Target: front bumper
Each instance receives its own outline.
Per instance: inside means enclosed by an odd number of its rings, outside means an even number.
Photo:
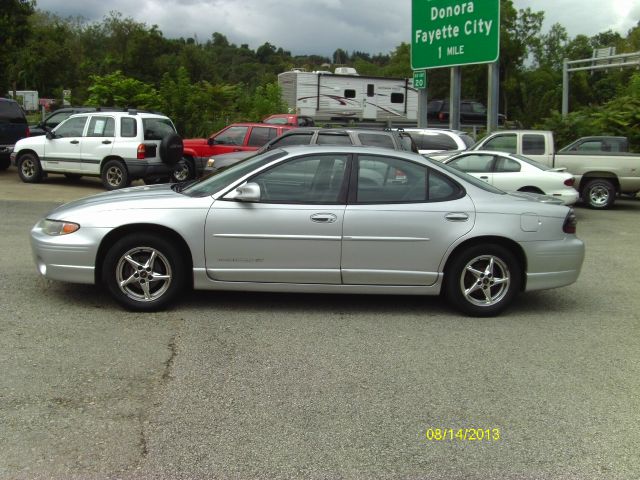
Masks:
[[[68,235],[53,236],[45,234],[39,224],[36,224],[31,231],[31,240],[32,254],[38,272],[47,279],[84,284],[95,284],[95,264],[100,240],[109,229],[82,228],[76,232]]]

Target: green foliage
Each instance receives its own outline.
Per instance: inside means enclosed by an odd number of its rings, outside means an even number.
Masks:
[[[636,150],[640,149],[640,74],[634,73],[625,96],[618,97],[600,106],[586,108],[570,113],[565,117],[555,111],[536,127],[554,131],[557,146],[562,146],[579,137],[593,135],[604,135],[625,136],[629,138],[631,148]]]
[[[31,33],[31,28],[29,22],[29,17],[33,14],[35,3],[33,0],[2,0],[0,12],[0,91],[4,92],[14,87],[24,73],[24,66],[22,65],[20,53]]]
[[[93,106],[103,106],[127,108],[135,108],[151,110],[157,110],[160,105],[160,98],[155,88],[138,80],[124,76],[125,75],[119,70],[114,73],[102,76],[94,75],[90,77],[94,85],[88,88],[89,97],[86,103]]]

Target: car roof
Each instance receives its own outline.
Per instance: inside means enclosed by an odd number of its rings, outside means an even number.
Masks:
[[[270,150],[270,152],[281,150],[287,153],[292,153],[304,150],[312,150],[316,153],[334,153],[361,154],[382,155],[398,157],[403,157],[407,159],[417,161],[428,160],[421,163],[433,163],[434,161],[430,159],[426,159],[420,154],[405,150],[395,150],[388,148],[363,145],[325,145],[313,144],[311,145],[289,145],[283,146]]]
[[[159,118],[168,119],[168,117],[160,113],[155,113],[143,111],[133,110],[134,109],[126,111],[120,110],[109,110],[93,111],[79,112],[72,115],[68,118],[74,117],[91,116],[102,116],[106,114],[111,115],[117,115],[130,117],[134,118],[138,116],[141,118]]]

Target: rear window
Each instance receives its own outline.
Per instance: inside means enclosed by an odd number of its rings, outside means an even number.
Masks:
[[[175,133],[175,129],[169,118],[143,118],[144,140],[161,140],[169,134]]]
[[[0,123],[13,123],[26,124],[27,122],[24,113],[18,103],[10,101],[0,101]]]
[[[453,138],[446,134],[442,133],[410,133],[414,139],[417,145],[420,150],[457,150],[458,148],[457,144]]]

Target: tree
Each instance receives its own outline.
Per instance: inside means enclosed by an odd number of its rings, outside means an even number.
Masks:
[[[31,32],[29,21],[29,17],[34,13],[34,8],[35,4],[34,0],[2,0],[2,9],[0,12],[0,91],[5,92],[10,88],[15,88],[20,76],[23,72],[23,65],[21,61],[20,53]]]
[[[126,76],[119,70],[112,74],[101,76],[91,76],[92,86],[88,88],[89,96],[86,105],[118,107],[135,108],[153,110],[157,110],[160,105],[160,99],[154,87],[132,78]]]

